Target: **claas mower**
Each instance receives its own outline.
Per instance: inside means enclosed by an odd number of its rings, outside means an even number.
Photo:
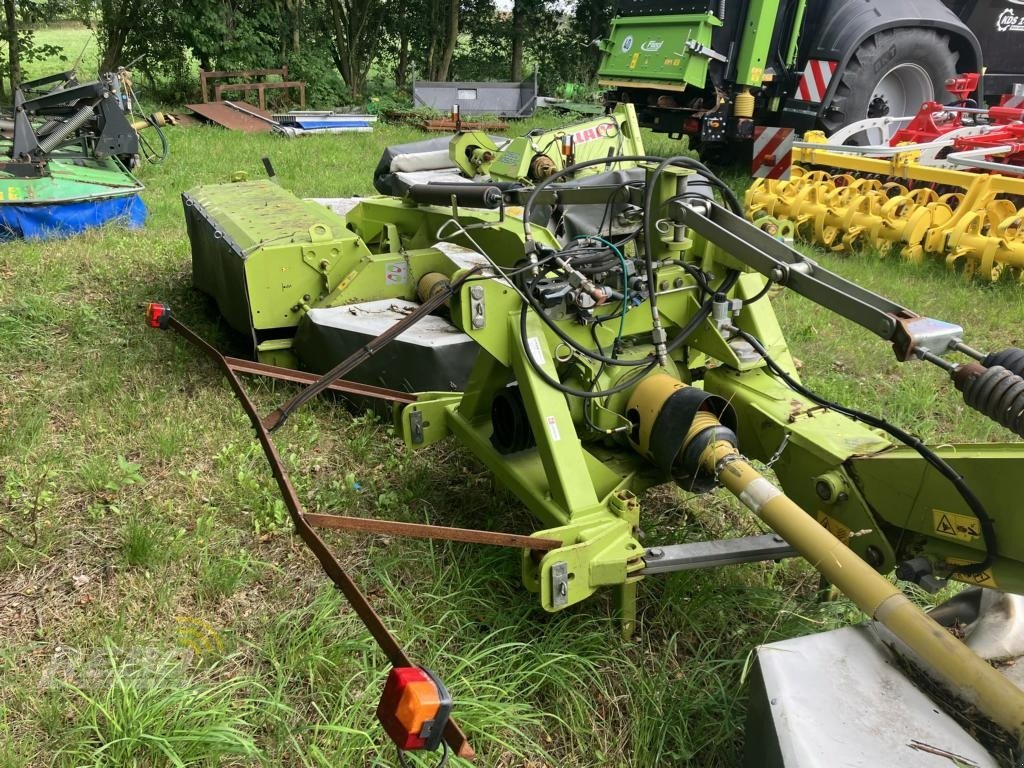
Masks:
[[[827,712],[872,765],[909,765],[941,748],[981,766],[997,763],[947,711],[970,714],[1017,751],[1024,736],[1024,692],[908,598],[887,573],[931,589],[951,578],[990,590],[1024,593],[1024,532],[1014,480],[1024,461],[1020,443],[928,446],[896,424],[821,397],[803,384],[772,307],[770,288],[794,291],[853,323],[907,365],[928,365],[982,417],[1024,436],[1024,350],[975,350],[960,325],[927,317],[844,279],[745,220],[739,199],[708,168],[689,158],[634,155],[595,158],[563,166],[533,184],[414,183],[401,195],[315,202],[301,199],[267,179],[201,187],[183,194],[196,288],[212,297],[226,321],[251,342],[254,360],[224,356],[190,330],[165,304],[147,305],[148,324],[178,332],[218,364],[245,408],[299,535],[348,599],[393,667],[378,715],[401,750],[440,747],[467,758],[474,753],[457,721],[459,695],[417,666],[366,598],[321,537],[322,530],[351,530],[502,545],[521,550],[522,581],[544,611],[581,610],[597,590],[614,589],[624,632],[637,633],[637,584],[642,579],[686,569],[802,556],[873,620],[875,661],[924,698],[910,679],[937,693],[923,708],[931,752],[877,753],[884,742],[862,729],[899,734],[904,712],[879,724],[857,709],[857,723]],[[273,436],[303,404],[329,390],[359,403],[383,402],[410,451],[453,439],[479,460],[537,519],[532,532],[500,532],[483,520],[479,530],[306,512],[279,457]],[[713,542],[644,542],[641,495],[664,484],[688,494],[730,493],[774,533]],[[764,676],[774,748],[754,750],[751,765],[837,765],[831,756],[787,747],[785,696]],[[293,396],[267,414],[256,409],[241,378],[252,374],[301,384]],[[895,683],[881,684],[875,667],[863,678],[873,698],[900,701]],[[596,167],[605,172],[579,180],[574,175]],[[805,731],[827,734],[824,721]],[[561,225],[576,212],[571,232]]]

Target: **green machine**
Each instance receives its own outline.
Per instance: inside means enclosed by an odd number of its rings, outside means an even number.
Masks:
[[[608,161],[603,157],[567,166],[534,185],[415,184],[404,197],[378,197],[322,204],[299,199],[267,180],[202,187],[184,195],[196,287],[213,296],[229,324],[250,337],[260,363],[221,358],[158,304],[151,307],[151,324],[174,327],[218,359],[249,414],[302,536],[349,598],[394,665],[408,660],[311,529],[320,526],[423,535],[520,547],[523,582],[546,612],[570,609],[603,588],[616,590],[624,631],[636,631],[636,585],[640,579],[677,570],[802,555],[896,638],[906,657],[1018,743],[1024,734],[1024,693],[912,604],[884,573],[933,589],[948,579],[1024,593],[1024,534],[1013,481],[1024,460],[1020,444],[926,446],[884,419],[828,402],[801,384],[767,292],[772,285],[798,292],[885,341],[900,361],[932,364],[983,415],[1024,436],[1024,351],[1013,349],[987,354],[969,347],[962,327],[923,316],[834,274],[745,221],[734,194],[704,166],[687,158],[638,158],[638,177],[627,184],[562,182],[563,178]],[[271,437],[303,403],[328,388],[390,402],[400,433],[412,451],[452,438],[470,450],[539,522],[530,536],[305,514],[284,472]],[[641,542],[641,495],[646,489],[671,482],[690,494],[726,488],[776,534],[706,543]],[[259,416],[237,378],[241,372],[275,376],[311,385],[270,414]],[[555,223],[576,208],[605,208],[589,234],[559,238]],[[454,725],[445,740],[459,754],[472,751]],[[753,462],[770,462],[778,482],[759,473]],[[706,184],[718,189],[726,204],[714,202]]]
[[[603,55],[597,79],[607,89],[607,104],[634,103],[641,125],[676,136],[686,135],[705,150],[740,140],[753,140],[758,126],[786,127],[801,132],[819,128],[831,133],[860,119],[913,116],[925,101],[946,102],[945,82],[959,73],[986,72],[974,99],[994,101],[1022,79],[1024,60],[1019,55],[1019,35],[1006,34],[1006,19],[1019,17],[1003,3],[961,0],[619,0],[607,37],[598,41]]]
[[[0,108],[0,241],[15,238],[41,239],[73,235],[116,219],[134,228],[142,226],[147,212],[140,196],[143,186],[132,173],[144,157],[151,162],[163,162],[169,149],[161,128],[163,115],[134,118],[138,109],[130,72],[122,68],[91,82],[79,83],[74,69],[22,83],[14,90],[12,105]],[[140,131],[152,127],[161,143],[159,152]]]
[[[617,105],[608,115],[551,131],[539,131],[498,143],[481,131],[460,132],[452,139],[449,151],[451,160],[467,178],[486,177],[494,181],[506,181],[534,184],[570,165],[604,157],[644,155],[644,149],[635,111],[631,104]],[[608,166],[593,165],[582,168],[576,178],[602,173]]]

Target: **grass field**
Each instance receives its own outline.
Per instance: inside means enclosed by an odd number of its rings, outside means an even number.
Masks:
[[[285,513],[251,430],[219,374],[183,342],[143,327],[140,302],[168,300],[183,319],[224,349],[240,348],[205,300],[193,292],[179,192],[244,170],[256,177],[263,154],[272,157],[282,185],[306,197],[369,194],[371,171],[383,146],[420,137],[413,129],[379,126],[376,133],[294,139],[234,134],[213,128],[170,129],[171,158],[141,171],[151,220],[141,232],[111,227],[67,241],[0,245],[0,630],[0,768],[55,766],[387,766],[396,760],[372,714],[387,666],[358,621],[284,524]],[[487,766],[733,766],[740,760],[748,657],[757,644],[860,620],[848,602],[817,602],[818,576],[800,561],[650,579],[642,584],[642,632],[635,642],[620,641],[607,595],[556,616],[545,615],[519,584],[518,554],[484,548],[333,534],[329,541],[417,660],[441,673],[458,699],[458,717]],[[452,442],[406,454],[390,428],[321,401],[295,416],[276,438],[309,509],[526,532],[530,521],[514,500],[495,489],[484,470]],[[807,383],[829,397],[885,415],[933,442],[1007,439],[1007,434],[970,411],[931,367],[897,364],[883,344],[802,299],[784,296],[775,301]],[[1018,286],[967,284],[933,264],[915,268],[894,260],[819,254],[821,262],[926,314],[965,324],[972,344],[985,349],[1019,343],[1024,293]],[[644,498],[646,527],[657,540],[678,541],[757,531],[748,517],[720,496],[693,498],[663,489]],[[252,382],[259,406],[267,411],[291,389]]]

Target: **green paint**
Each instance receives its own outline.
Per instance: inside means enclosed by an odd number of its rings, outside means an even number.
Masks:
[[[686,45],[690,41],[709,47],[714,29],[722,23],[711,13],[693,14],[623,17],[614,17],[609,38],[601,44],[605,54],[598,75],[601,84],[627,82],[633,85],[654,86],[659,84],[675,86],[680,90],[687,85],[703,88],[707,76],[708,58],[687,50]]]
[[[745,20],[738,54],[736,58],[736,80],[738,84],[758,87],[762,85],[764,71],[779,14],[779,0],[751,0]]]
[[[145,187],[115,158],[80,160],[72,160],[58,155],[47,163],[46,174],[39,178],[20,178],[0,171],[0,204],[30,205],[35,204],[44,205],[119,197],[136,194]],[[4,145],[0,143],[0,153]]]

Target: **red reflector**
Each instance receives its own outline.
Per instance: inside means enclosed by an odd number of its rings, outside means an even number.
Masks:
[[[388,735],[401,750],[432,750],[437,748],[441,742],[444,728],[451,712],[452,700],[446,689],[439,679],[427,670],[419,667],[395,667],[390,671],[377,711],[377,716]]]
[[[146,317],[148,325],[153,328],[166,329],[171,315],[171,311],[168,305],[160,303],[150,303],[146,305]]]

